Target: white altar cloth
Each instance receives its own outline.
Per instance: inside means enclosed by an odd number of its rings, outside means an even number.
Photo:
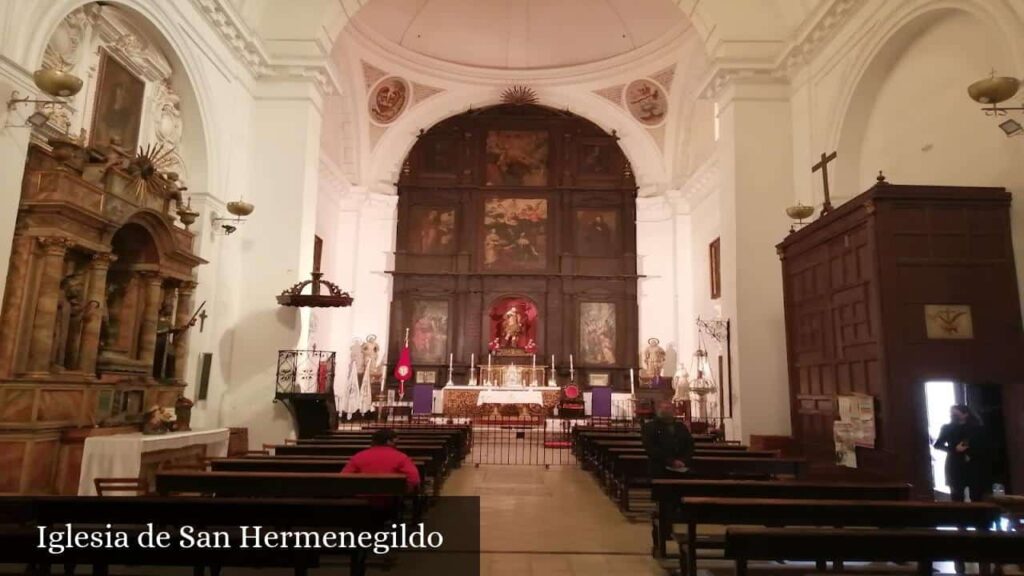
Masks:
[[[482,389],[479,394],[477,400],[477,405],[492,404],[533,404],[543,406],[543,395],[541,389],[506,389]]]
[[[94,478],[138,478],[141,472],[142,457],[143,453],[172,449],[177,449],[195,445],[206,445],[206,457],[223,457],[227,455],[230,433],[228,428],[168,433],[161,435],[144,435],[140,432],[105,436],[97,436],[85,438],[78,494],[82,496],[96,496]]]

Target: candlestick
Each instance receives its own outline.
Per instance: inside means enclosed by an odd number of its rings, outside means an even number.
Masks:
[[[533,354],[532,357],[532,368],[535,369],[536,367],[536,354]]]
[[[569,362],[570,366],[570,372],[572,372],[574,367],[573,362],[573,356],[574,355],[570,354]]]
[[[635,395],[634,376],[634,372],[633,368],[630,368],[629,371],[630,385],[631,395]]]

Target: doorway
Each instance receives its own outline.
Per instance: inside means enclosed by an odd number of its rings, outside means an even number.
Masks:
[[[1002,388],[994,383],[972,384],[962,383],[951,380],[933,380],[925,382],[925,402],[933,489],[937,498],[948,498],[951,489],[946,485],[945,470],[945,453],[933,447],[943,425],[949,422],[950,407],[957,404],[965,404],[980,420],[985,430],[985,436],[988,442],[987,450],[990,460],[991,484],[1009,485],[1005,430],[1002,402]]]

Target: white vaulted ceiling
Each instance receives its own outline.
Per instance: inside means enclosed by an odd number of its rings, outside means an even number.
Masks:
[[[668,35],[676,36],[689,27],[684,12],[672,0],[373,0],[365,5],[349,23],[383,44],[393,43],[413,52],[451,63],[490,69],[522,69],[555,68],[590,63],[632,52]]]

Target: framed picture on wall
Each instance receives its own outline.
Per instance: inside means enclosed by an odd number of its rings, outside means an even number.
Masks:
[[[710,299],[717,299],[721,297],[721,261],[720,238],[717,238],[709,244],[709,262],[710,284]]]
[[[532,271],[545,269],[547,265],[547,242],[548,204],[546,198],[523,198],[491,197],[484,200],[483,268],[487,270]]]
[[[429,364],[445,362],[448,344],[449,304],[448,300],[418,300],[413,302],[412,311],[412,316],[410,320],[410,350],[414,364],[419,363]]]
[[[544,186],[548,184],[549,137],[547,130],[490,130],[486,137],[486,160],[485,185],[490,186]]]
[[[617,361],[617,327],[616,304],[611,302],[581,302],[579,306],[579,346],[581,363],[591,365],[614,365]]]
[[[610,382],[610,374],[606,372],[601,373],[590,373],[588,377],[588,384],[592,387],[607,387]]]
[[[132,152],[137,148],[144,100],[145,83],[134,75],[114,57],[104,50],[100,58],[95,106],[90,137],[90,146],[104,146],[110,144],[113,138],[117,139],[122,147]]]
[[[408,247],[410,252],[425,255],[448,255],[454,253],[456,242],[456,209],[452,207],[418,205],[409,207],[408,216]]]
[[[576,253],[583,256],[599,256],[612,257],[617,256],[619,229],[618,219],[619,213],[618,209],[609,208],[591,209],[577,209],[575,219],[576,241]]]

